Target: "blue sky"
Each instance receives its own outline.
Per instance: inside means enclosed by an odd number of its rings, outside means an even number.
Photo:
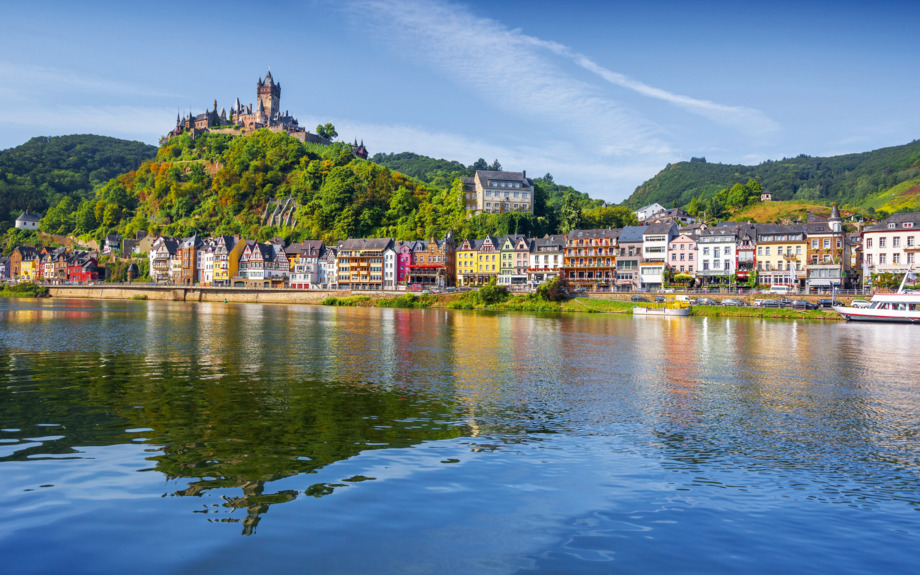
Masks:
[[[370,152],[412,152],[470,163],[478,158],[499,159],[506,170],[527,170],[530,176],[552,173],[556,181],[616,203],[669,163],[704,155],[711,162],[752,164],[801,154],[836,155],[907,143],[920,137],[920,58],[915,29],[920,19],[920,2],[559,2],[542,0],[489,2],[386,0],[303,0],[295,2],[37,2],[5,5],[0,58],[0,150],[20,144],[37,135],[94,133],[155,143],[174,126],[177,110],[200,113],[217,98],[219,106],[255,102],[255,82],[269,69],[282,86],[281,105],[308,127],[332,121],[343,140],[363,139]]]

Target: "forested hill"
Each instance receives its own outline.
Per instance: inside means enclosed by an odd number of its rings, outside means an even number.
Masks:
[[[465,210],[464,188],[458,177],[442,185],[427,183],[353,155],[351,145],[338,142],[328,146],[301,142],[284,134],[261,130],[245,137],[204,132],[193,139],[184,135],[167,140],[154,158],[98,187],[93,198],[80,201],[67,196],[48,210],[39,225],[42,232],[100,239],[113,232],[129,238],[139,230],[170,236],[233,234],[262,241],[278,235],[286,240],[322,239],[330,243],[350,237],[391,237],[403,240],[440,238],[450,229],[457,238],[515,233],[541,236],[580,227],[618,227],[635,223],[635,216],[625,207],[608,207],[566,186],[555,185],[550,175],[535,180],[534,214],[514,212],[468,216]],[[279,208],[287,215],[276,219]]]
[[[78,201],[93,197],[95,188],[120,174],[137,169],[143,161],[153,159],[158,151],[156,147],[139,142],[94,135],[72,135],[56,137],[36,137],[17,147],[0,151],[0,231],[11,226],[22,211],[43,213],[51,206],[55,205],[65,196],[73,197]]]
[[[920,139],[907,144],[868,152],[830,157],[812,157],[804,155],[779,161],[768,161],[755,166],[731,165],[706,162],[705,158],[694,158],[690,161],[670,164],[653,178],[640,185],[626,201],[627,206],[634,209],[656,202],[666,207],[685,206],[694,198],[707,199],[715,195],[719,190],[730,188],[737,183],[744,184],[752,178],[757,179],[765,190],[772,192],[774,200],[800,200],[859,205],[870,196],[884,191],[908,180],[920,177]]]

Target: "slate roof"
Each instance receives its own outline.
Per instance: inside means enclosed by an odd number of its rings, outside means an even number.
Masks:
[[[392,238],[349,238],[338,244],[338,250],[376,250],[383,251],[393,244]]]
[[[22,222],[39,222],[42,216],[37,214],[27,212],[23,212],[15,221]]]
[[[488,186],[488,180],[506,181],[521,182],[525,188],[534,186],[531,179],[526,177],[525,172],[487,171],[489,170],[476,170],[476,176],[488,187],[495,187],[493,186]]]
[[[876,232],[889,231],[892,229],[899,229],[920,228],[920,213],[903,213],[899,214],[894,214],[874,225],[864,229],[864,233],[869,232]],[[905,223],[913,224],[908,228],[903,227]],[[891,223],[895,224],[895,228],[888,228]]]
[[[653,235],[670,234],[673,230],[676,234],[678,226],[672,222],[667,223],[653,224],[645,227],[643,237],[647,235]]]
[[[620,231],[619,238],[619,243],[630,242],[642,242],[644,231],[648,228],[645,226],[626,226]]]

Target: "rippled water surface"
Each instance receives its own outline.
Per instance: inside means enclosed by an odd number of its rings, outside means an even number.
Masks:
[[[909,326],[698,318],[637,318],[594,314],[557,316],[386,309],[59,300],[0,300],[0,552],[3,573],[194,573],[205,572],[296,573],[916,573],[920,564],[920,328]]]

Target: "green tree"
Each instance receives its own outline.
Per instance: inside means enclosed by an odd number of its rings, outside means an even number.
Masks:
[[[325,125],[319,124],[316,128],[316,133],[321,137],[331,140],[335,139],[338,135],[337,131],[332,123],[326,123]]]

